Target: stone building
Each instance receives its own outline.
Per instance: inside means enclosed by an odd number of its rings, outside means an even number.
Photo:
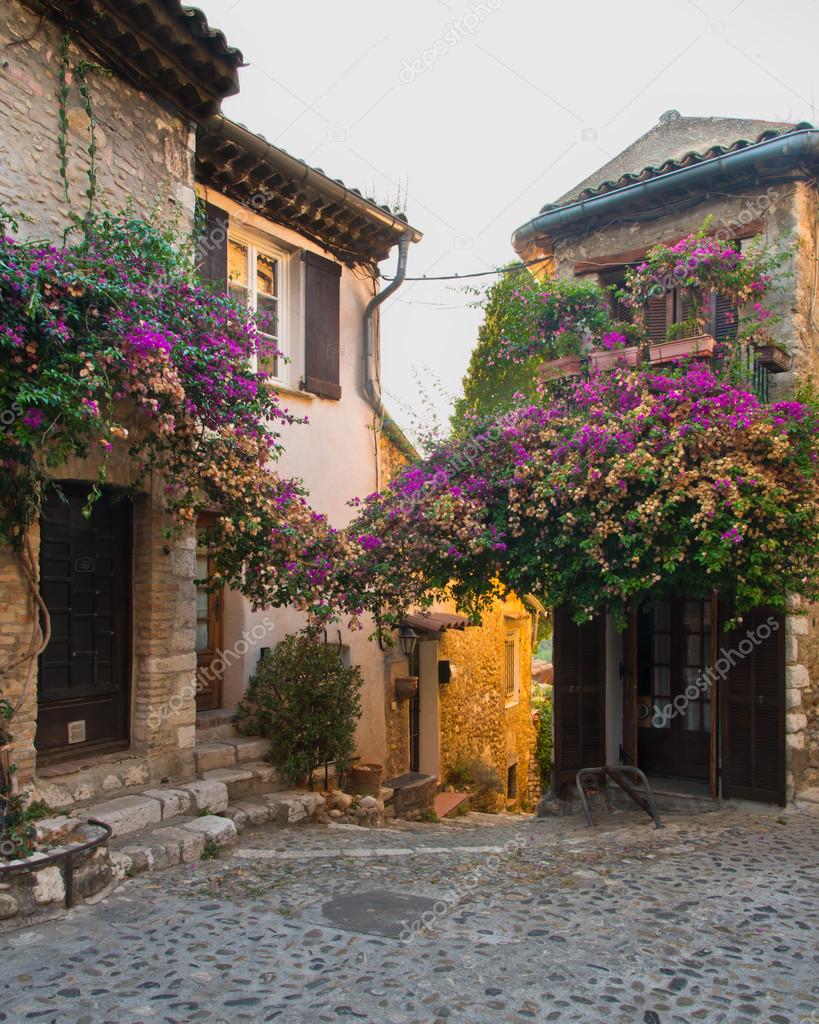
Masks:
[[[195,10],[171,0],[122,5],[111,0],[57,0],[46,7],[7,0],[0,11],[0,41],[5,59],[0,74],[0,203],[29,217],[21,233],[59,243],[72,213],[86,210],[91,122],[80,88],[82,75],[92,98],[98,204],[158,214],[184,231],[193,226],[197,191],[205,204],[208,222],[202,249],[202,271],[254,304],[275,305],[287,361],[276,366],[285,405],[311,422],[285,431],[281,473],[305,479],[316,506],[342,527],[350,516],[346,501],[380,486],[402,435],[382,411],[378,381],[378,264],[398,244],[404,266],[409,245],[421,235],[399,217],[221,116],[220,100],[237,91],[241,54]],[[303,625],[303,616],[290,608],[254,614],[240,594],[212,594],[193,582],[207,573],[209,556],[192,531],[167,547],[161,488],[150,479],[132,500],[111,501],[115,493],[133,482],[127,452],[115,448],[110,457],[106,487],[90,525],[80,511],[99,464],[94,458],[73,461],[58,470],[68,502],[51,501],[29,539],[55,632],[42,657],[4,671],[0,692],[21,707],[13,720],[11,757],[18,783],[56,808],[160,780],[181,780],[234,761],[234,748],[211,749],[232,728],[227,724],[262,648]],[[365,681],[358,745],[363,758],[386,760],[385,694],[389,661],[365,630],[334,636],[348,660],[361,666]],[[11,664],[28,649],[36,626],[33,592],[10,549],[0,545],[0,664]],[[79,601],[104,592],[112,595],[111,608],[93,610],[96,626],[91,640],[75,623]],[[58,100],[63,80],[67,90],[63,131]]]
[[[512,595],[503,600],[496,600],[477,625],[472,625],[450,605],[435,605],[431,611],[407,615],[405,621],[420,638],[409,662],[396,656],[391,671],[392,679],[387,716],[388,742],[387,775],[417,772],[432,777],[446,786],[451,770],[481,762],[495,771],[501,787],[496,807],[527,805],[535,794],[530,793],[530,769],[535,739],[531,710],[532,617],[519,599]],[[417,679],[417,691],[411,696],[406,696],[405,678]]]
[[[741,635],[724,633],[726,614],[719,601],[680,595],[678,601],[661,602],[635,616],[627,633],[619,634],[608,616],[577,628],[559,608],[554,614],[555,784],[570,784],[579,768],[626,762],[718,795],[781,802],[819,781],[819,680],[817,608],[794,599],[788,616],[775,616],[769,629],[765,609],[745,617]],[[809,125],[683,116],[670,110],[642,137],[515,232],[512,243],[521,259],[539,261],[541,272],[559,277],[592,279],[605,286],[620,282],[627,267],[641,261],[652,244],[672,242],[702,228],[707,216],[712,234],[740,244],[759,234],[770,246],[789,253],[781,288],[770,305],[782,318],[776,332],[793,354],[791,370],[762,381],[773,399],[786,398],[798,381],[817,380],[819,341],[816,313],[818,131]],[[718,668],[721,654],[743,643],[746,629],[768,629],[768,638],[729,667],[694,710],[661,729],[652,724],[652,704],[675,697],[688,672]],[[667,327],[684,319],[682,298],[671,292],[658,298],[647,320],[652,340],[664,340]],[[715,303],[710,332],[719,340],[732,322]]]

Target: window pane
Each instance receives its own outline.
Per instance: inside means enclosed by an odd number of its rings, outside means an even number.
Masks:
[[[670,604],[666,600],[658,603],[654,606],[653,613],[653,626],[655,630],[670,630]]]
[[[671,643],[669,634],[654,634],[654,645],[653,661],[666,664],[670,662]]]
[[[687,629],[693,631],[699,631],[701,627],[701,602],[686,600],[684,607],[684,624]]]
[[[702,664],[702,649],[701,636],[697,634],[693,635],[689,635],[686,639],[686,664],[690,666],[698,666]]]
[[[234,286],[242,289],[246,292],[249,286],[248,265],[248,249],[246,245],[233,239],[228,240],[228,279],[232,292]]]
[[[700,727],[700,702],[697,700],[687,702],[683,715],[683,728],[687,731],[698,731]]]
[[[671,714],[672,712],[671,701],[666,699],[654,699],[653,706],[651,724],[653,728],[671,728]]]
[[[196,610],[197,618],[205,618],[208,616],[209,592],[202,588],[197,588],[196,595]]]
[[[260,292],[257,296],[258,328],[271,336],[278,336],[278,299],[272,296],[262,295]]]
[[[256,259],[256,290],[259,297],[263,295],[272,296],[278,295],[278,260],[258,252]]]
[[[209,641],[209,624],[207,620],[202,622],[197,622],[196,631],[196,651],[199,652],[209,650],[210,646]]]
[[[655,667],[653,671],[653,691],[655,695],[666,696],[670,696],[670,668],[666,667]]]

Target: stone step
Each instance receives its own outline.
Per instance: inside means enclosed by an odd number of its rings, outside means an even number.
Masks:
[[[261,760],[269,753],[270,745],[268,741],[262,738],[237,736],[230,739],[202,742],[197,742],[194,748],[194,757],[197,774],[220,768],[229,768],[237,764]]]
[[[436,795],[434,801],[434,811],[439,818],[450,817],[456,816],[459,808],[463,808],[468,802],[470,797],[470,793],[458,792],[441,792]]]
[[[225,709],[218,709],[210,711],[196,713],[196,742],[210,742],[225,739],[231,739],[236,735],[233,723],[233,712]]]

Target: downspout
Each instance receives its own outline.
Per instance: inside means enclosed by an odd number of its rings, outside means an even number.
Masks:
[[[409,245],[413,239],[412,232],[407,230],[398,240],[398,262],[395,276],[389,285],[373,297],[365,309],[364,318],[364,392],[377,417],[382,417],[384,412],[379,379],[375,323],[375,313],[377,308],[403,284],[406,274]]]

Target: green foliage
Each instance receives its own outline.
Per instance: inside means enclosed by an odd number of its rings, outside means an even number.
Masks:
[[[0,817],[0,857],[8,860],[27,857],[35,852],[35,841],[36,835],[34,823],[54,813],[44,801],[38,800],[26,804],[25,796],[21,794],[12,794],[0,792],[0,800],[5,801],[5,809]]]
[[[539,767],[542,790],[547,791],[551,784],[553,753],[553,689],[551,685],[546,684],[540,686],[533,692],[532,705],[538,716],[538,727],[536,739],[535,756]]]
[[[300,781],[307,777],[312,786],[312,773],[326,762],[334,762],[340,772],[350,768],[355,748],[355,731],[360,711],[361,676],[358,667],[345,667],[336,648],[304,634],[292,634],[283,638],[271,653],[261,659],[237,712],[237,723],[241,731],[264,736],[271,741],[270,762],[291,780]]]
[[[461,753],[451,764],[445,775],[447,784],[470,791],[470,806],[474,811],[497,811],[500,801],[499,797],[504,791],[503,781],[494,766],[476,757],[469,757]]]
[[[592,282],[552,280],[541,282],[523,266],[503,275],[481,294],[485,315],[463,384],[463,396],[456,401],[452,422],[456,432],[478,419],[507,410],[523,399],[531,399],[536,395],[537,367],[545,360],[580,353],[584,337],[590,333],[599,333],[609,323],[605,293]]]

